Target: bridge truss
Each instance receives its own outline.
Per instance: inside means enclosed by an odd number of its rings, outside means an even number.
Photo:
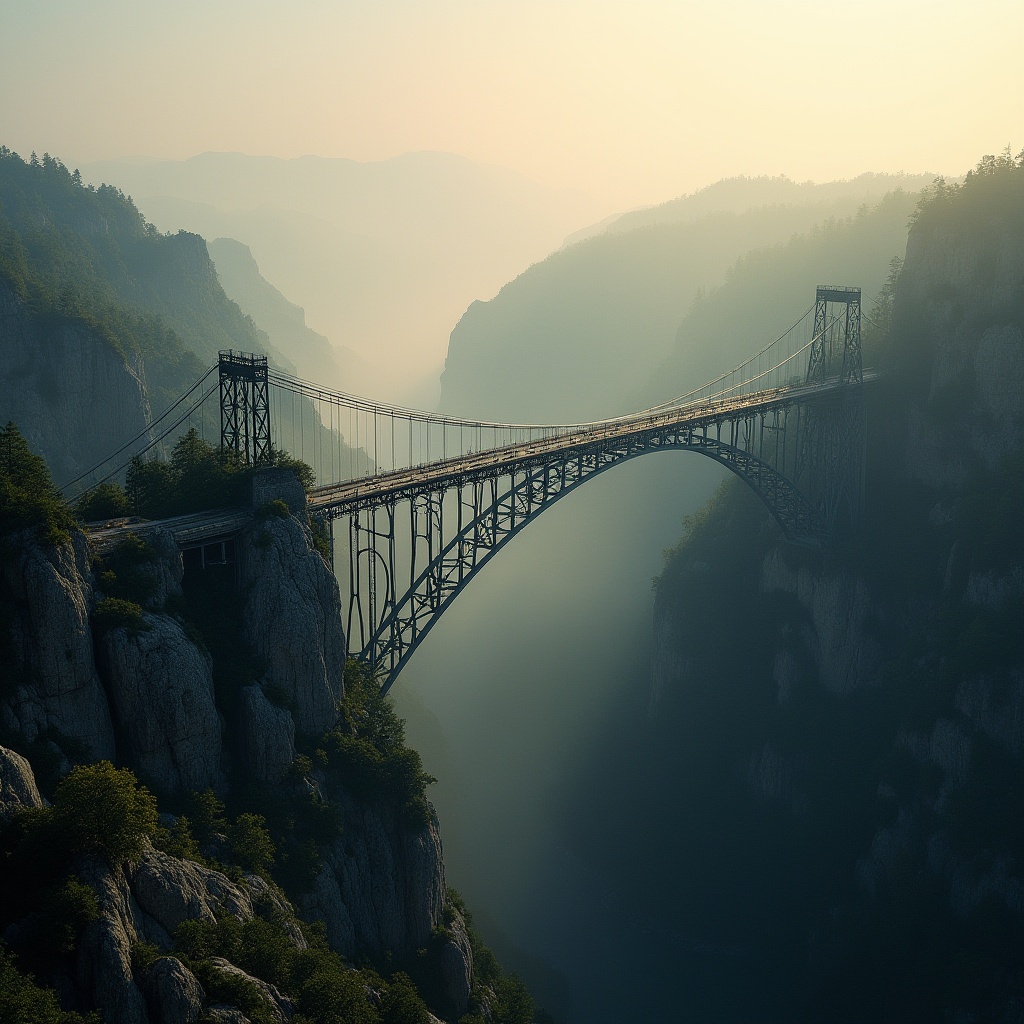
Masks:
[[[621,462],[657,451],[694,451],[720,462],[754,488],[792,542],[822,546],[855,519],[863,498],[863,388],[873,377],[863,370],[860,339],[861,295],[857,288],[818,287],[814,303],[792,327],[745,362],[694,391],[640,413],[584,424],[508,424],[466,419],[388,405],[328,389],[270,368],[265,357],[229,352],[150,425],[87,474],[93,485],[123,472],[128,461],[100,476],[97,472],[117,458],[139,458],[192,425],[206,435],[209,406],[219,400],[219,442],[251,464],[271,464],[282,448],[313,465],[318,479],[328,481],[309,496],[308,513],[329,526],[335,543],[335,566],[344,594],[349,648],[373,667],[386,691],[445,609],[493,556],[546,508],[590,479]],[[814,310],[810,340],[802,343],[796,330]]]
[[[498,448],[457,456],[317,490],[311,498],[310,513],[333,521],[343,590],[348,589],[347,630],[350,646],[379,673],[385,692],[446,608],[492,557],[546,508],[593,477],[623,461],[658,451],[695,451],[717,461],[742,478],[762,499],[791,541],[816,546],[827,544],[860,510],[863,475],[863,373],[860,344],[860,292],[856,289],[818,288],[812,341],[798,351],[807,360],[802,379],[759,389],[783,364],[755,373],[741,371],[742,386],[731,381],[684,404],[522,439]]]

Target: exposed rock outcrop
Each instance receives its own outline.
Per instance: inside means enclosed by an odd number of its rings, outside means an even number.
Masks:
[[[132,946],[144,932],[139,910],[124,874],[113,870],[101,859],[94,859],[80,867],[79,876],[93,891],[97,898],[99,917],[87,925],[79,940],[77,955],[76,987],[88,1004],[100,1010],[106,1019],[123,1024],[149,1024],[149,1015],[145,999],[136,984],[133,975],[131,954]]]
[[[468,1009],[473,972],[473,958],[470,942],[462,915],[453,908],[451,921],[447,929],[451,936],[441,947],[439,953],[439,966],[444,995],[451,1010],[450,1016],[456,1020],[462,1017]]]
[[[315,550],[309,529],[294,517],[269,516],[249,529],[240,541],[240,570],[246,640],[263,663],[266,679],[283,692],[294,708],[295,725],[301,733],[318,734],[332,727],[337,722],[337,705],[343,694],[343,672],[346,649],[342,628],[339,587],[331,570]]]
[[[217,972],[235,981],[242,981],[252,988],[262,999],[267,1009],[269,1018],[276,1024],[285,1024],[294,1014],[294,1008],[290,1000],[283,996],[276,987],[247,973],[223,958],[213,957],[209,962]]]
[[[157,959],[147,970],[142,985],[153,1024],[197,1024],[203,1013],[205,994],[195,976],[177,958],[166,956]]]
[[[326,794],[337,802],[344,822],[344,835],[322,847],[323,866],[312,891],[299,902],[306,918],[325,921],[330,945],[349,957],[361,950],[376,954],[392,953],[400,958],[428,945],[433,929],[442,922],[445,884],[441,844],[436,817],[420,831],[411,831],[401,822],[398,809],[386,805],[358,803],[341,790]]]
[[[798,635],[813,663],[818,677],[825,689],[838,694],[848,693],[875,680],[880,661],[880,649],[863,626],[873,606],[867,586],[863,580],[849,573],[811,569],[805,566],[790,568],[782,548],[776,547],[769,551],[762,568],[761,588],[764,593],[782,592],[793,595],[808,615],[812,631],[801,630]],[[786,681],[795,668],[784,663],[776,666],[780,672],[780,693],[786,693]]]
[[[13,815],[22,809],[39,808],[44,805],[38,790],[31,767],[25,758],[13,751],[0,746],[0,827]]]
[[[106,696],[96,671],[89,615],[92,593],[89,578],[88,546],[84,535],[75,530],[69,541],[44,547],[29,530],[6,540],[4,557],[0,561],[0,592],[11,609],[10,651],[5,660],[5,683],[0,700],[0,720],[4,728],[30,744],[39,737],[71,740],[76,754],[93,759],[112,758],[115,750],[114,735]]]
[[[154,611],[162,610],[169,599],[182,597],[183,565],[181,555],[174,537],[166,531],[161,529],[148,530],[145,537],[146,543],[154,550],[155,558],[136,567],[136,573],[151,592],[143,604],[146,609]]]
[[[211,658],[190,640],[179,623],[168,616],[143,613],[144,628],[136,631],[118,627],[102,636],[103,662],[117,721],[125,739],[131,761],[141,777],[160,791],[169,792],[221,788],[221,725],[214,699]]]
[[[237,885],[220,873],[147,847],[137,865],[113,870],[99,857],[82,863],[78,875],[96,894],[100,917],[87,925],[78,943],[76,986],[86,1005],[100,1008],[107,1020],[135,1024],[194,1024],[205,1012],[205,993],[196,978],[175,957],[163,956],[144,969],[132,964],[132,944],[142,941],[169,951],[172,932],[185,920],[214,921],[226,915],[246,922],[263,913],[293,917],[293,908],[261,879],[251,876]],[[291,1019],[291,1004],[272,987],[252,979],[280,1020]],[[290,940],[299,950],[307,947],[300,932],[289,932]],[[221,970],[244,974],[226,961],[214,961]]]
[[[241,690],[239,727],[246,765],[256,781],[272,784],[280,782],[284,773],[295,758],[295,724],[288,710],[272,705],[260,686],[249,686]]]
[[[185,920],[215,921],[219,914],[226,914],[242,921],[254,918],[252,899],[247,888],[232,882],[224,875],[194,862],[174,857],[148,846],[136,866],[130,868],[128,877],[139,908],[169,936]]]
[[[144,429],[151,418],[141,358],[118,352],[110,342],[81,322],[54,322],[36,318],[6,282],[0,282],[0,363],[6,370],[0,377],[0,404],[5,422],[13,419],[34,451],[44,455],[56,482],[62,485],[87,470]]]

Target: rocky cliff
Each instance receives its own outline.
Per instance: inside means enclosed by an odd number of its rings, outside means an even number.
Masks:
[[[5,421],[17,422],[34,450],[44,455],[57,482],[63,484],[77,477],[144,429],[151,416],[142,359],[135,355],[126,356],[96,330],[75,317],[38,316],[7,282],[0,278],[0,363],[5,368],[0,376],[0,407]],[[97,406],[96,395],[104,395],[102,407]]]
[[[350,728],[341,719],[345,647],[337,582],[313,542],[303,511],[291,516],[279,503],[238,539],[230,575],[205,582],[198,568],[185,575],[174,541],[159,533],[91,563],[88,542],[80,532],[50,547],[29,531],[6,538],[0,593],[5,631],[2,740],[45,768],[48,792],[74,765],[107,758],[129,768],[174,809],[188,809],[201,792],[207,808],[216,793],[232,808],[265,807],[286,884],[292,885],[304,920],[322,922],[329,947],[345,958],[416,964],[438,1010],[453,1019],[467,1011],[473,959],[459,913],[448,904],[441,841],[435,815],[414,821],[389,789],[349,788],[344,766],[296,760],[296,742],[307,751]],[[247,812],[207,823],[202,856],[190,837],[188,819],[165,818],[176,856],[147,845],[139,859],[122,864],[84,853],[75,863],[73,876],[93,893],[98,914],[79,932],[72,961],[64,957],[47,976],[70,1006],[101,1009],[107,1022],[167,1024],[199,1020],[290,1020],[296,1008],[269,980],[250,975],[229,958],[205,955],[202,981],[174,953],[182,948],[182,923],[264,919],[275,928],[298,917],[263,869],[232,878],[206,864],[248,857],[260,863],[264,816]],[[0,749],[0,822],[43,804],[28,759],[7,748]],[[16,950],[32,947],[32,921],[6,920],[6,939]],[[262,993],[263,1016],[239,1016],[239,991]],[[197,615],[211,585],[224,614],[213,623]],[[306,949],[302,928],[288,926],[294,952]],[[417,951],[430,949],[428,961],[416,962]],[[247,681],[235,671],[241,663],[251,672]]]
[[[1006,951],[1024,931],[1024,845],[1017,825],[1023,778],[1024,645],[1018,628],[1024,601],[1024,549],[1019,540],[1024,366],[1024,167],[1006,166],[969,180],[961,190],[939,187],[922,206],[911,231],[885,350],[874,354],[888,374],[869,404],[867,509],[858,533],[824,554],[810,554],[781,542],[764,512],[736,487],[721,496],[670,558],[658,587],[653,709],[689,736],[679,716],[695,719],[693,747],[672,761],[676,768],[716,773],[720,808],[735,824],[706,827],[704,855],[769,879],[780,898],[731,925],[753,945],[758,929],[773,924],[804,956],[774,962],[780,974],[804,977],[805,985],[777,998],[788,1019],[900,1020],[899,1007],[914,1006],[919,1019],[1020,1020],[1024,977]],[[727,907],[728,873],[709,866],[698,869]],[[703,804],[694,782],[675,786],[687,814]],[[759,845],[750,858],[728,847],[738,838]],[[863,987],[869,962],[874,964],[871,989]]]

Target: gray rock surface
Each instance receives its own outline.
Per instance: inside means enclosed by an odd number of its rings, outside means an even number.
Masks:
[[[170,935],[185,920],[215,921],[218,914],[226,914],[243,921],[252,919],[254,915],[252,901],[246,888],[232,882],[224,875],[192,861],[176,858],[148,846],[137,864],[131,868],[130,883],[139,907]]]
[[[346,649],[341,624],[341,604],[337,580],[320,555],[314,550],[309,529],[294,518],[270,517],[248,529],[240,542],[241,591],[245,594],[244,619],[246,639],[263,664],[266,679],[281,689],[294,704],[295,723],[300,732],[318,735],[337,722],[337,704],[343,694],[342,678]]]
[[[134,634],[123,628],[110,631],[102,638],[103,661],[114,710],[124,734],[133,767],[147,783],[164,792],[199,790],[222,787],[221,758],[221,724],[214,701],[211,659],[190,640],[179,623],[168,616],[143,613],[147,628]]]
[[[147,969],[142,984],[150,1014],[152,1024],[197,1024],[203,1014],[205,998],[204,991],[195,976],[177,958],[166,956],[159,958]]]
[[[266,1005],[270,1019],[277,1024],[285,1024],[294,1014],[294,1008],[290,1000],[282,995],[276,987],[248,974],[228,961],[218,957],[211,957],[210,962],[214,968],[224,975],[247,982],[255,988],[263,999]]]
[[[25,758],[13,751],[0,746],[0,827],[13,815],[23,809],[43,807],[43,801],[39,793],[31,767]]]
[[[781,592],[794,595],[809,616],[812,631],[801,636],[821,682],[830,692],[844,695],[875,680],[880,660],[880,649],[864,626],[873,603],[865,581],[848,573],[811,570],[805,566],[790,568],[781,547],[774,547],[766,556],[762,569],[761,590],[766,593]]]
[[[88,616],[92,596],[87,542],[83,534],[74,530],[70,541],[49,548],[38,543],[32,530],[11,537],[9,551],[0,561],[0,592],[7,595],[14,610],[10,658],[4,669],[10,681],[0,702],[0,720],[5,728],[29,742],[46,733],[59,742],[64,736],[91,759],[113,759],[115,751],[114,735],[106,696],[95,667],[92,635]]]
[[[207,1012],[207,1019],[215,1024],[250,1024],[249,1019],[241,1011],[236,1008],[219,1005],[212,1005]]]
[[[458,911],[454,911],[454,918],[447,927],[452,936],[441,948],[439,957],[441,980],[445,997],[451,1010],[450,1016],[456,1021],[467,1012],[469,1001],[473,970],[473,956],[463,917]]]
[[[240,701],[239,726],[245,763],[257,781],[270,784],[277,784],[296,756],[295,747],[295,725],[290,711],[271,704],[260,685],[242,688]]]
[[[177,543],[171,534],[161,529],[146,531],[145,540],[156,552],[158,559],[137,567],[140,575],[151,582],[153,592],[143,606],[149,610],[159,611],[163,609],[168,599],[181,597],[182,593],[183,565],[181,555]]]
[[[111,870],[101,859],[89,861],[79,872],[81,879],[92,888],[96,896],[100,914],[98,919],[87,924],[79,940],[76,967],[76,987],[86,998],[88,1004],[100,1010],[105,1020],[126,1024],[149,1024],[150,1019],[145,999],[134,981],[131,960],[131,944],[138,940],[141,931],[139,910],[123,873]]]
[[[305,918],[325,921],[329,943],[346,956],[354,956],[359,951],[406,956],[427,945],[433,929],[443,920],[445,880],[441,843],[436,816],[425,829],[413,833],[403,826],[395,808],[380,804],[358,804],[341,791],[327,793],[330,798],[337,800],[344,824],[343,836],[321,846],[323,868],[311,892],[302,897],[299,904]]]
[[[33,450],[46,459],[55,482],[60,486],[87,470],[145,428],[151,417],[141,357],[124,356],[97,332],[80,323],[45,326],[28,313],[24,300],[14,294],[6,282],[0,282],[0,364],[5,368],[0,377],[0,405],[5,423],[13,419]]]

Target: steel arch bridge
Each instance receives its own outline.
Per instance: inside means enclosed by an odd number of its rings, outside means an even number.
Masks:
[[[656,451],[693,450],[720,463],[744,480],[759,496],[792,542],[824,546],[860,511],[863,481],[863,392],[875,375],[863,370],[860,341],[861,295],[857,288],[818,287],[814,303],[790,329],[739,366],[687,395],[637,414],[584,424],[513,424],[464,419],[386,405],[323,388],[272,369],[262,357],[227,352],[191,390],[197,392],[182,415],[148,445],[204,414],[207,396],[219,397],[219,443],[255,465],[268,460],[276,448],[286,447],[314,464],[319,478],[331,481],[314,489],[308,498],[308,514],[329,525],[340,563],[349,648],[374,668],[385,692],[444,611],[497,552],[555,501],[616,464]],[[809,342],[796,331],[814,310]]]

